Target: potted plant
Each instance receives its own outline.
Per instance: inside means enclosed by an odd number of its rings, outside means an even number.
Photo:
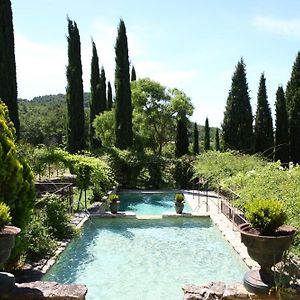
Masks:
[[[268,293],[275,283],[274,280],[274,272],[271,271],[272,266],[281,261],[284,252],[288,250],[297,231],[294,227],[284,224],[287,218],[286,209],[285,211],[284,203],[275,199],[254,199],[254,200],[247,202],[245,206],[245,216],[249,223],[240,224],[239,228],[241,233],[241,240],[247,248],[248,253],[251,258],[257,262],[260,266],[260,270],[252,270],[247,272],[244,277],[244,285],[248,291],[260,294],[264,294]]]
[[[184,201],[185,199],[183,193],[176,193],[175,196],[175,209],[177,214],[182,214],[182,213],[184,206]]]
[[[108,202],[110,210],[112,214],[116,214],[118,210],[119,202],[120,204],[119,197],[117,194],[113,193],[111,193],[108,197]]]
[[[9,207],[5,204],[1,202],[0,203],[0,265],[5,263],[8,259],[10,255],[12,249],[14,245],[15,236],[20,232],[20,229],[16,227],[7,225],[10,223],[11,219],[9,211]]]

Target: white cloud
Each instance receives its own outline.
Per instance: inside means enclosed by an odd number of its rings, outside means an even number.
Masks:
[[[36,96],[48,94],[64,93],[66,84],[65,68],[66,64],[66,49],[60,45],[48,44],[41,44],[30,40],[23,35],[16,33],[15,36],[15,47],[17,71],[18,97],[30,99]]]
[[[278,34],[291,37],[298,39],[300,39],[300,19],[290,19],[286,20],[282,19],[278,19],[268,16],[256,16],[253,21],[253,24],[258,28],[271,33]]]

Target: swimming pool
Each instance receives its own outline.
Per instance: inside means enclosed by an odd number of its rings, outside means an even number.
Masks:
[[[115,300],[119,299],[130,300],[182,299],[183,295],[181,288],[186,283],[200,284],[212,281],[220,281],[231,282],[240,281],[247,268],[218,230],[211,222],[209,218],[165,218],[158,220],[142,220],[121,218],[117,219],[107,219],[103,218],[90,220],[84,225],[82,236],[71,242],[58,261],[45,276],[44,280],[56,281],[62,283],[82,283],[87,285],[88,289],[87,300]]]
[[[174,212],[175,210],[174,205],[175,193],[173,192],[158,193],[142,192],[137,193],[131,192],[119,192],[120,201],[120,205],[119,210],[122,211],[132,211],[140,215],[150,214],[152,215],[157,214],[161,214],[167,212]],[[192,212],[190,207],[186,201],[183,212]]]

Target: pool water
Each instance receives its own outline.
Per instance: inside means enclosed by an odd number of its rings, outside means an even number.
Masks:
[[[82,236],[72,241],[62,255],[59,260],[43,278],[45,280],[63,283],[81,283],[87,285],[88,289],[87,300],[115,300],[119,299],[130,300],[183,299],[182,285],[189,283],[199,284],[214,281],[234,282],[242,280],[243,275],[247,269],[239,257],[208,218],[185,218],[165,218],[158,220],[116,219],[93,219],[84,224]]]
[[[119,193],[120,200],[120,204],[119,211],[132,211],[140,215],[150,214],[152,215],[157,214],[161,214],[167,212],[175,212],[175,206],[174,201],[175,197],[175,193],[150,193]],[[185,203],[183,212],[192,212],[190,207],[186,201]]]

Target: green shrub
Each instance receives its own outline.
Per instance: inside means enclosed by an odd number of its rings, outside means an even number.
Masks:
[[[4,228],[4,226],[8,225],[11,221],[11,215],[10,217],[9,207],[4,203],[0,202],[0,230]]]
[[[115,202],[119,201],[119,195],[115,194],[116,193],[111,193],[110,195],[109,193],[108,199],[108,203],[117,203]]]
[[[276,229],[282,225],[283,225],[287,218],[286,211],[283,202],[275,199],[263,199],[259,198],[248,202],[245,205],[245,215],[246,219],[250,222],[252,226],[256,229],[263,235],[270,235],[274,234]]]
[[[49,231],[53,237],[59,240],[66,238],[71,238],[75,233],[75,228],[70,225],[71,217],[68,213],[68,208],[67,204],[66,199],[60,197],[56,195],[49,195],[44,198],[45,224],[49,229]]]
[[[193,174],[194,176],[193,168],[194,158],[190,156],[186,155],[175,160],[175,171],[174,178],[176,183],[176,187],[184,189],[192,188],[192,184]]]
[[[24,256],[28,259],[36,262],[39,258],[43,257],[47,254],[52,254],[56,246],[56,242],[53,236],[50,232],[49,227],[45,226],[46,220],[44,213],[36,215],[32,215],[32,216],[28,224],[22,232],[21,231],[22,248]]]
[[[178,202],[183,203],[185,199],[185,198],[183,194],[184,193],[176,193],[175,196],[175,202]]]

